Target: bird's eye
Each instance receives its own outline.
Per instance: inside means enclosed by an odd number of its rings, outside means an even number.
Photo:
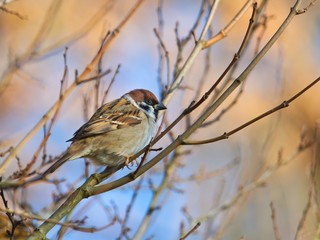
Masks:
[[[147,99],[146,102],[148,105],[152,105],[152,103],[153,103],[151,99]]]

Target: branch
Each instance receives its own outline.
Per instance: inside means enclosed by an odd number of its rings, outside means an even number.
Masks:
[[[232,135],[241,130],[263,118],[267,117],[275,112],[290,106],[288,105],[299,97],[305,92],[313,86],[320,81],[320,77],[318,77],[318,78],[304,88],[292,97],[289,99],[282,102],[282,103],[275,107],[269,110],[255,118],[236,128],[228,132],[226,132],[221,135],[217,137],[205,140],[197,141],[187,140],[182,143],[184,145],[196,145],[212,143],[218,141],[229,138]]]
[[[201,224],[199,223],[198,223],[184,235],[180,238],[180,240],[184,240],[188,238],[187,237],[191,235],[193,233],[199,228]]]
[[[219,33],[212,37],[207,41],[206,40],[205,48],[209,47],[227,36],[227,35],[239,20],[253,3],[255,1],[251,0],[248,0],[240,10],[234,17]]]
[[[180,135],[168,146],[156,156],[144,165],[141,168],[135,177],[137,177],[141,175],[150,169],[180,145],[184,143],[187,138],[200,127],[203,122],[222,104],[225,100],[241,83],[245,79],[255,66],[262,58],[281,35],[285,29],[291,21],[297,14],[299,6],[300,6],[301,0],[297,0],[295,4],[291,9],[287,17],[279,28],[262,50],[261,50],[253,60],[247,67],[226,91],[218,98],[216,102],[209,107],[185,132]],[[109,183],[95,187],[92,193],[94,195],[111,190],[117,188],[134,180],[131,174],[129,174],[119,179]],[[155,141],[158,139],[156,137]]]
[[[205,222],[215,217],[220,213],[234,206],[242,198],[260,186],[264,186],[267,181],[281,168],[293,162],[297,159],[300,154],[311,147],[313,143],[311,143],[301,148],[299,147],[287,159],[283,159],[279,158],[274,165],[267,168],[261,174],[258,178],[244,186],[241,186],[236,194],[232,197],[228,199],[222,204],[218,207],[214,208],[209,211],[204,215],[199,217],[193,221],[192,226],[196,225],[196,224]]]
[[[9,9],[5,7],[0,5],[0,11],[2,11],[8,14],[9,14],[13,15],[17,17],[21,20],[26,20],[29,18],[25,15],[23,15],[16,11],[12,10]]]
[[[82,73],[77,78],[65,91],[63,95],[48,111],[41,119],[26,135],[17,145],[10,153],[6,159],[2,163],[0,167],[0,175],[4,173],[9,164],[24,147],[30,140],[43,126],[53,115],[57,110],[60,104],[60,101],[64,101],[71,93],[81,82],[83,80],[91,73],[103,55],[109,48],[111,44],[116,38],[124,26],[137,10],[144,0],[138,0],[135,5],[128,14],[116,28],[112,32],[106,41],[105,40],[100,49],[89,64],[86,67]]]
[[[160,133],[150,145],[152,146],[157,142],[165,135],[186,116],[196,109],[197,108],[205,101],[206,101],[209,96],[216,88],[232,67],[239,59],[243,51],[245,44],[247,41],[249,37],[252,30],[253,24],[253,20],[255,16],[256,9],[256,5],[254,5],[252,15],[249,21],[249,24],[244,38],[237,53],[234,56],[234,57],[230,63],[219,78],[218,79],[211,87],[202,97],[198,102],[192,101],[189,106],[189,107],[184,110],[163,132]],[[139,152],[132,157],[133,160],[144,152],[146,148],[144,148]]]
[[[180,135],[166,148],[151,160],[147,163],[143,165],[135,177],[142,175],[179,146],[193,133],[198,129],[201,125],[243,81],[280,36],[293,18],[297,15],[299,6],[301,1],[298,0],[288,15],[286,19],[271,39],[261,51],[248,66],[246,69],[222,95],[218,98],[216,102],[211,105],[185,132]],[[108,168],[102,173],[100,174],[94,174],[89,177],[85,183],[74,192],[71,195],[63,204],[60,208],[55,211],[49,218],[49,220],[54,220],[58,221],[62,218],[83,199],[115,188],[123,185],[135,179],[131,173],[113,182],[96,187],[94,187],[111,174]],[[170,89],[168,94],[164,101],[166,104],[170,99],[174,91],[178,88],[182,81],[182,79],[186,72],[190,67],[198,54],[203,47],[205,42],[201,37],[205,35],[204,33],[210,19],[212,18],[215,7],[215,5],[213,5],[206,25],[203,30],[200,38],[183,67]],[[28,238],[29,240],[34,239],[40,239],[45,238],[46,233],[55,225],[46,221]],[[109,168],[114,171],[122,167],[116,169]],[[253,187],[249,186],[248,191]],[[216,4],[219,1],[215,1]]]
[[[281,240],[279,228],[277,223],[276,214],[276,210],[272,201],[270,204],[271,213],[272,225],[274,233],[275,239],[276,240]]]
[[[208,31],[209,27],[211,23],[216,9],[219,2],[218,0],[215,0],[211,7],[209,15],[205,25],[202,30],[201,34],[189,56],[181,69],[178,73],[168,91],[166,96],[163,100],[162,102],[166,105],[167,105],[173,96],[175,91],[179,88],[183,80],[183,78],[192,65],[198,55],[203,48],[204,50],[205,42],[204,38]]]

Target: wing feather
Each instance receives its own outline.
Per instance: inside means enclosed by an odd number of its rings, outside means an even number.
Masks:
[[[73,137],[69,141],[73,141],[101,134],[105,134],[118,129],[123,128],[134,126],[141,123],[142,119],[141,114],[143,113],[134,106],[126,99],[120,98],[104,105],[97,110],[87,123],[82,126],[75,132]]]

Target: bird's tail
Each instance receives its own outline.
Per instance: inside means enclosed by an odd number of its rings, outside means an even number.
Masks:
[[[59,158],[59,159],[44,172],[41,174],[28,180],[27,180],[21,184],[17,185],[21,187],[37,181],[45,179],[46,176],[52,173],[64,163],[68,160],[73,159],[72,153],[71,155],[68,150]]]
[[[70,151],[66,151],[56,162],[49,167],[46,171],[41,174],[41,177],[45,177],[45,176],[50,174],[54,172],[57,169],[63,164],[71,158],[73,156],[68,152]]]

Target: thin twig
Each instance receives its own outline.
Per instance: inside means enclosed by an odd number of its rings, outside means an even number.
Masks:
[[[1,187],[0,189],[0,196],[2,200],[3,204],[5,208],[3,212],[5,212],[11,224],[11,231],[7,230],[8,235],[10,236],[10,240],[14,240],[14,234],[16,227],[22,222],[20,221],[16,221],[14,218],[14,213],[10,212],[8,205],[8,201],[6,199],[4,193],[4,191]],[[1,183],[2,179],[0,176],[0,181]]]
[[[312,199],[312,191],[309,191],[308,198],[306,205],[304,209],[298,225],[297,228],[295,236],[295,240],[299,240],[302,232],[303,231],[305,226],[306,226],[307,217],[310,210],[311,210],[312,204],[311,205]]]
[[[197,223],[194,227],[189,230],[186,234],[181,237],[180,236],[180,240],[184,240],[188,238],[187,237],[191,235],[193,233],[199,228],[201,224],[199,223]]]
[[[198,217],[192,224],[192,227],[199,222],[202,223],[207,221],[213,218],[223,211],[225,211],[230,208],[234,206],[242,198],[260,186],[264,186],[268,179],[270,179],[273,175],[275,173],[281,168],[293,162],[297,159],[299,155],[312,146],[312,144],[308,144],[302,149],[298,148],[287,158],[281,161],[277,161],[274,165],[269,167],[265,169],[265,171],[261,173],[259,177],[253,181],[244,186],[240,187],[238,191],[235,195],[228,199],[222,204],[218,207],[212,209],[202,216]]]
[[[63,96],[61,100],[57,101],[38,122],[24,137],[10,153],[8,157],[1,163],[0,168],[0,176],[5,171],[11,161],[23,148],[30,140],[54,114],[61,103],[60,102],[67,98],[71,93],[79,84],[83,80],[90,74],[103,55],[110,46],[111,44],[116,38],[124,26],[137,10],[144,0],[138,0],[134,6],[110,35],[106,40],[92,60],[86,67],[80,75],[76,76],[76,80],[66,89]]]
[[[3,6],[0,6],[0,11],[2,11],[9,14],[13,15],[17,17],[21,20],[26,20],[29,18],[25,15],[23,15],[16,11],[12,10],[9,9]]]
[[[189,114],[200,106],[203,102],[207,100],[209,96],[215,89],[235,63],[237,62],[241,55],[246,42],[247,42],[249,36],[253,25],[253,21],[255,14],[255,10],[256,8],[254,6],[253,10],[252,15],[249,21],[248,27],[246,33],[237,53],[234,56],[230,63],[219,78],[204,95],[196,102],[197,101],[192,101],[188,107],[160,134],[157,136],[151,144],[151,146],[155,144],[157,142],[165,135],[187,115]],[[134,156],[131,158],[134,158],[142,154],[145,150],[146,149],[143,149]]]
[[[53,127],[57,120],[59,112],[61,108],[62,104],[62,102],[60,102],[60,104],[57,108],[54,114],[48,127],[45,135],[43,139],[33,157],[31,161],[29,162],[24,170],[24,175],[29,172],[32,166],[33,166],[41,151],[45,146],[51,134],[52,130]],[[61,83],[60,88],[59,96],[59,100],[61,100],[63,95],[63,90],[66,84],[68,75],[67,56],[68,47],[67,49],[66,47],[64,54],[63,53],[64,65],[64,70],[62,78],[60,82]]]
[[[169,185],[172,174],[176,169],[177,167],[177,163],[179,156],[181,156],[177,149],[172,156],[172,158],[169,163],[165,166],[165,169],[163,173],[163,176],[159,185],[156,187],[151,186],[152,194],[151,200],[147,206],[147,211],[143,217],[140,223],[137,231],[132,239],[134,240],[138,240],[143,238],[143,234],[145,233],[147,229],[150,224],[153,214],[155,213],[158,208],[158,201],[161,195]]]
[[[151,150],[151,143],[153,139],[153,137],[150,141],[150,142],[147,147],[145,152],[144,153],[144,154],[136,170],[135,171],[134,173],[133,171],[132,177],[135,179],[141,167],[146,159],[148,155]]]
[[[119,72],[121,66],[122,65],[118,64],[116,71],[115,71],[113,76],[107,88],[104,93],[103,97],[102,98],[101,105],[103,105],[106,100],[107,97],[112,86],[115,81],[116,77]]]
[[[165,60],[166,64],[167,70],[166,68],[167,76],[167,81],[166,79],[167,84],[165,88],[162,83],[161,90],[162,95],[160,96],[165,97],[163,96],[166,90],[166,88],[168,88],[170,82],[170,66],[169,53],[160,35],[156,29],[154,29],[154,32],[159,42],[161,49],[163,50],[166,61]]]
[[[240,126],[228,132],[226,132],[221,135],[217,137],[205,140],[197,141],[187,140],[183,141],[182,145],[195,145],[211,143],[225,139],[229,138],[232,135],[250,125],[274,113],[275,112],[287,107],[289,107],[289,104],[295,100],[305,92],[320,81],[320,77],[318,77],[318,78],[304,88],[296,94],[287,100],[283,101],[282,103],[275,107],[269,110]]]
[[[137,197],[143,181],[143,177],[141,177],[141,178],[138,182],[134,189],[133,196],[132,194],[131,200],[126,209],[125,215],[123,219],[123,221],[121,225],[121,234],[119,238],[120,240],[122,236],[122,235],[126,234],[126,230],[127,226],[126,226],[129,219],[130,214],[134,203],[135,203]]]
[[[98,74],[98,75],[85,79],[81,80],[81,83],[84,83],[89,82],[95,80],[101,80],[99,79],[109,74],[110,72],[111,74],[111,69],[107,69],[107,70],[103,72]]]
[[[233,18],[219,33],[212,37],[207,41],[206,40],[205,48],[212,46],[214,44],[227,36],[227,35],[232,29],[239,20],[254,2],[253,0],[248,0],[240,10]]]
[[[279,229],[276,218],[276,210],[273,203],[274,202],[270,202],[271,215],[273,230],[275,238],[275,240],[281,240]]]
[[[183,66],[176,75],[174,80],[170,87],[168,90],[166,97],[163,100],[163,104],[167,105],[173,96],[175,92],[180,86],[183,80],[183,78],[192,65],[199,53],[203,48],[205,43],[204,39],[208,31],[209,27],[211,23],[216,9],[219,2],[219,0],[217,0],[212,4],[209,15],[204,27],[203,28],[200,36],[198,39],[196,44],[192,50],[189,56],[185,62]]]
[[[290,22],[297,14],[301,1],[302,0],[297,0],[295,4],[291,9],[287,17],[282,24],[276,33],[272,37],[266,45],[261,51],[247,67],[227,90],[218,98],[216,102],[207,109],[185,132],[177,137],[176,140],[169,145],[162,151],[156,156],[140,168],[139,176],[150,169],[180,145],[207,119],[225,100],[241,83],[248,75],[254,67],[262,58],[280,36]],[[93,195],[99,194],[119,187],[133,180],[129,174],[113,182],[95,187],[93,191]]]

